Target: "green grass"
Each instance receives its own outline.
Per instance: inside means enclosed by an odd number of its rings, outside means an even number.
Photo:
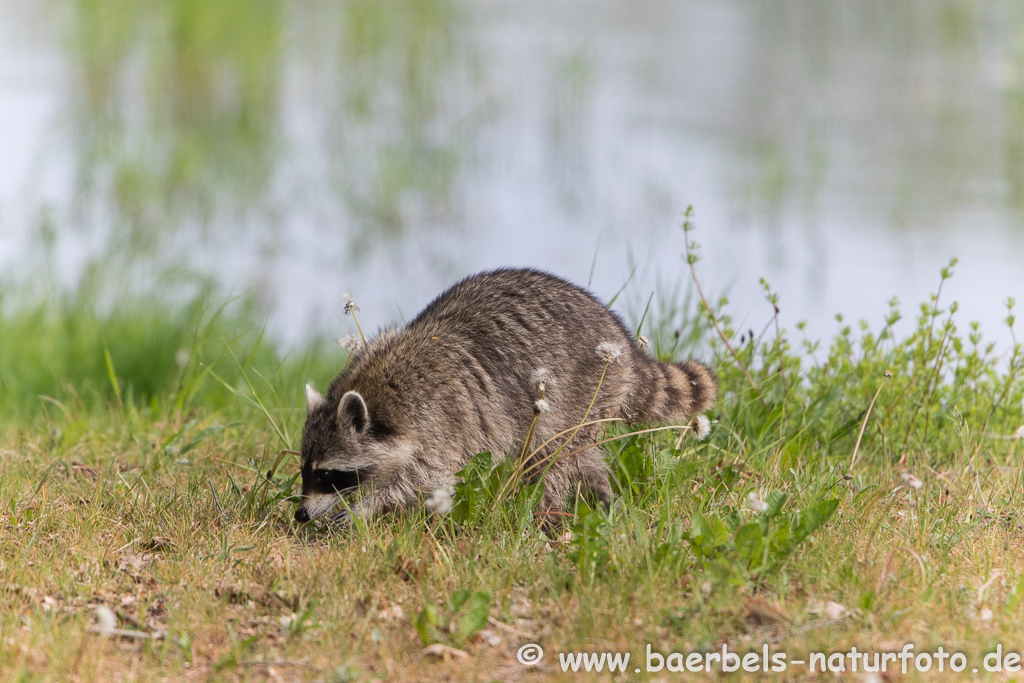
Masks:
[[[901,322],[897,305],[881,326],[840,324],[834,339],[795,350],[791,335],[771,324],[761,340],[733,330],[724,304],[710,311],[668,303],[650,309],[645,327],[664,359],[703,347],[714,358],[723,389],[709,440],[663,432],[623,437],[606,447],[619,499],[610,513],[592,510],[582,500],[560,529],[539,522],[530,487],[499,496],[508,468],[467,470],[449,516],[387,516],[342,532],[292,522],[298,462],[283,450],[297,447],[304,414],[301,387],[310,378],[323,385],[344,362],[344,352],[330,344],[286,357],[261,335],[261,321],[243,301],[213,308],[203,296],[183,306],[159,301],[126,301],[102,315],[94,302],[72,299],[0,308],[0,497],[0,678],[7,680],[148,680],[163,676],[207,680],[513,680],[560,676],[559,651],[631,652],[629,671],[644,666],[646,644],[663,653],[719,650],[786,652],[792,660],[813,651],[896,651],[910,641],[921,651],[963,651],[974,668],[998,642],[1007,650],[1022,648],[1024,565],[1020,552],[1022,414],[1024,349],[990,346],[974,326],[959,329],[955,308],[938,295],[922,305],[914,322]],[[120,629],[160,635],[157,639],[106,638],[92,631],[98,604],[114,609]],[[527,670],[515,660],[520,645],[539,642],[547,653],[540,668]],[[804,679],[807,669],[795,666],[786,675]],[[778,301],[766,286],[767,312]],[[639,679],[682,677],[665,671]]]

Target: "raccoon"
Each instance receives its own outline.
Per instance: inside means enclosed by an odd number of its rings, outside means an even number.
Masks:
[[[404,328],[385,330],[350,358],[347,368],[333,380],[324,396],[307,384],[307,415],[301,446],[302,497],[294,519],[302,523],[332,511],[343,498],[359,490],[361,497],[334,518],[345,522],[351,513],[367,518],[389,509],[402,510],[417,505],[435,490],[454,486],[458,473],[475,453],[491,451],[494,464],[521,452],[536,415],[531,444],[534,449],[550,441],[535,454],[531,477],[543,477],[542,509],[561,509],[578,489],[608,504],[612,497],[606,465],[595,443],[601,424],[591,424],[571,432],[581,422],[613,417],[648,423],[679,422],[710,408],[717,397],[717,378],[706,365],[693,360],[671,365],[646,356],[620,318],[589,292],[551,274],[531,269],[501,269],[470,276],[443,292]]]

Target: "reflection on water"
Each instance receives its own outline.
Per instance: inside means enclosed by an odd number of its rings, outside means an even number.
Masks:
[[[78,0],[73,9],[72,61],[80,70],[72,76],[77,91],[71,104],[76,126],[77,198],[86,204],[99,202],[102,220],[110,221],[113,230],[107,247],[123,249],[134,255],[158,250],[162,236],[188,221],[206,225],[226,211],[236,215],[259,204],[275,166],[284,8],[278,0],[168,0],[161,2]]]
[[[410,202],[421,202],[421,209],[441,214],[454,210],[450,198],[461,158],[458,126],[466,125],[452,106],[455,57],[459,54],[458,9],[448,0],[357,0],[341,5],[339,15],[338,58],[330,81],[338,94],[328,102],[332,116],[323,136],[330,146],[332,172],[338,191],[356,219],[356,230],[350,242],[352,256],[360,257],[377,245],[387,245],[406,229],[415,229],[418,216],[405,205]]]
[[[764,274],[781,294],[785,321],[809,318],[812,333],[827,333],[834,312],[880,319],[892,294],[910,302],[923,298],[950,254],[963,264],[952,288],[967,316],[995,327],[1006,295],[1024,296],[1019,270],[1024,244],[1024,7],[1015,2],[782,0],[770,3],[735,0],[527,3],[455,0],[77,0],[42,4],[24,0],[0,0],[0,225],[0,262],[19,280],[35,278],[44,255],[69,285],[97,272],[114,288],[156,285],[155,271],[178,264],[216,279],[226,291],[254,291],[267,305],[273,330],[289,341],[321,329],[341,332],[340,291],[353,291],[369,321],[379,323],[409,315],[452,279],[486,267],[523,263],[552,269],[611,297],[636,269],[624,297],[641,309],[651,290],[678,291],[683,278],[678,220],[687,203],[696,207],[708,286],[733,291],[736,318],[756,323],[767,316],[756,282]]]
[[[221,239],[250,238],[255,230],[265,246],[278,244],[289,202],[303,202],[311,193],[336,204],[346,228],[331,235],[355,258],[398,237],[420,218],[407,204],[440,213],[455,210],[449,198],[460,161],[461,149],[444,80],[452,75],[459,13],[448,0],[359,0],[315,6],[289,6],[280,0],[196,0],[143,3],[133,0],[78,0],[72,11],[75,94],[70,108],[75,118],[76,198],[83,207],[96,209],[107,225],[106,256],[125,255],[133,259],[157,254],[185,230],[198,247],[212,229]],[[315,162],[322,175],[305,187],[296,185],[285,168]]]

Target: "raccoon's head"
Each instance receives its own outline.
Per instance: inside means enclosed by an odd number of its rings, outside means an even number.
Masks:
[[[307,418],[302,439],[301,456],[302,496],[295,518],[298,522],[307,522],[333,509],[343,497],[360,487],[374,482],[380,475],[383,463],[387,462],[389,431],[382,424],[373,422],[365,400],[358,392],[349,391],[343,395],[338,403],[333,405],[310,385],[307,385]]]

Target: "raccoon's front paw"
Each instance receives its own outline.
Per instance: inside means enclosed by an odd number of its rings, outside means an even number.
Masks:
[[[331,522],[336,525],[343,527],[350,527],[353,523],[353,514],[351,510],[347,508],[344,508],[331,517]]]

